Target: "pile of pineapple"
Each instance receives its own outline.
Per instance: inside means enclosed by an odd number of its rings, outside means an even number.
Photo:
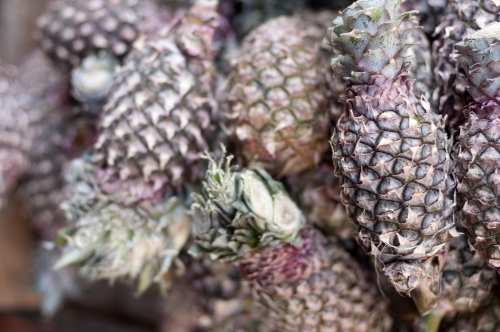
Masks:
[[[218,331],[500,331],[500,298],[494,289],[500,267],[500,3],[496,0],[407,0],[310,1],[220,0],[54,0],[37,23],[38,49],[18,68],[0,63],[0,206],[16,187],[22,191],[36,229],[57,256],[56,269],[76,264],[85,279],[125,280],[135,284],[139,295],[156,283],[168,296],[181,282],[196,290],[204,317],[197,328]]]

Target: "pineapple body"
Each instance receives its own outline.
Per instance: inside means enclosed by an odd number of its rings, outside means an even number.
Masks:
[[[500,267],[500,244],[497,240],[498,228],[498,212],[500,188],[496,180],[500,162],[500,138],[498,134],[500,127],[500,70],[495,66],[500,60],[500,23],[496,22],[489,25],[466,38],[461,42],[456,44],[455,49],[459,52],[454,56],[459,65],[463,68],[470,83],[468,90],[474,101],[468,104],[465,110],[468,117],[466,124],[462,127],[456,148],[457,154],[457,166],[455,170],[459,183],[457,187],[457,200],[463,211],[464,221],[472,245],[489,264],[498,271]]]
[[[224,98],[227,104],[227,113],[238,153],[244,158],[245,163],[262,167],[272,174],[280,176],[297,173],[310,167],[321,158],[323,152],[327,149],[328,115],[331,103],[327,83],[327,76],[321,66],[322,62],[321,38],[314,38],[316,30],[321,31],[321,27],[314,27],[312,34],[298,14],[293,17],[279,17],[266,22],[251,32],[243,41],[240,49],[234,53],[230,60],[229,76],[225,85]]]
[[[187,183],[195,182],[201,176],[200,155],[210,147],[210,138],[215,140],[217,105],[214,95],[214,87],[216,75],[211,47],[217,22],[215,8],[201,6],[189,13],[179,27],[156,36],[138,41],[120,69],[114,75],[100,123],[100,134],[95,145],[93,161],[107,172],[107,178],[102,180],[112,187],[124,185],[128,188],[138,187],[142,188],[137,193],[139,199],[156,197],[176,193]]]
[[[139,292],[146,290],[151,283],[165,284],[164,277],[189,237],[191,220],[186,212],[187,199],[184,195],[195,185],[201,170],[200,154],[209,146],[209,139],[217,140],[215,133],[216,104],[212,95],[215,73],[212,48],[213,36],[218,23],[215,1],[198,0],[175,26],[169,26],[157,35],[142,38],[138,41],[120,69],[116,72],[100,122],[100,134],[93,148],[85,158],[74,162],[69,176],[68,195],[62,205],[69,223],[68,227],[61,231],[59,245],[64,246],[64,252],[58,265],[79,264],[84,275],[92,279],[124,279],[137,280]]]
[[[159,12],[158,6],[154,1],[146,0],[99,0],[95,1],[77,0],[61,0],[52,2],[45,13],[38,20],[35,36],[44,52],[64,70],[68,70],[77,65],[87,56],[96,54],[98,50],[106,50],[122,59],[130,50],[132,44],[142,32],[147,30],[145,24],[147,20],[152,21]]]
[[[19,68],[18,77],[23,88],[31,97],[29,106],[30,131],[33,141],[28,155],[30,163],[26,173],[20,185],[21,192],[25,197],[26,207],[31,217],[32,222],[35,228],[45,240],[53,240],[58,229],[66,223],[63,211],[58,207],[64,198],[64,169],[69,161],[72,147],[76,134],[76,129],[71,116],[65,105],[67,101],[67,80],[41,51],[37,50],[31,54]]]
[[[17,72],[17,68],[0,63],[0,114],[1,118],[0,125],[0,208],[4,206],[8,200],[8,195],[15,186],[18,180],[23,174],[29,166],[28,154],[32,143],[29,130],[30,122],[28,111],[28,105],[30,101],[29,96],[24,93],[20,84],[16,81],[15,77]]]
[[[349,72],[350,88],[345,100],[346,106],[332,138],[333,157],[336,174],[341,177],[343,202],[346,206],[349,219],[356,225],[357,241],[377,261],[398,291],[411,294],[422,312],[430,310],[437,300],[440,271],[444,260],[446,244],[454,233],[453,202],[454,179],[451,174],[450,146],[442,119],[432,111],[428,104],[415,97],[413,83],[406,70],[410,64],[404,53],[406,40],[399,30],[401,22],[408,19],[410,13],[398,14],[399,1],[358,1],[341,13],[335,27],[331,31],[333,48],[341,55],[332,62]]]
[[[465,235],[454,238],[450,241],[448,254],[443,267],[442,274],[442,281],[441,298],[448,302],[452,306],[454,310],[461,312],[475,311],[484,300],[490,295],[492,288],[497,282],[495,270],[489,268],[478,252],[472,251]]]
[[[321,265],[308,275],[295,279],[286,279],[280,282],[276,279],[271,283],[265,283],[261,278],[252,283],[252,289],[256,302],[256,309],[260,317],[265,317],[266,327],[273,331],[390,331],[392,324],[392,320],[387,314],[387,303],[382,299],[373,286],[368,283],[359,265],[340,246],[333,238],[323,238],[320,234],[315,234],[312,239],[303,239],[303,245],[309,241],[313,242],[311,249],[314,253],[311,258],[323,257]],[[278,255],[276,261],[264,261],[264,265],[275,263],[285,257]],[[292,265],[289,269],[300,268],[292,264],[297,260],[289,260]],[[247,259],[243,258],[242,263]]]
[[[230,158],[219,164],[209,157],[209,164],[202,195],[194,195],[195,203],[192,207],[196,222],[194,231],[197,244],[190,252],[199,254],[207,253],[212,259],[235,262],[243,280],[249,282],[255,302],[257,317],[261,318],[265,331],[388,331],[392,323],[386,312],[385,302],[379,298],[374,288],[369,286],[359,267],[334,239],[327,239],[317,230],[305,227],[304,216],[279,183],[273,180],[265,171],[253,168],[238,170],[230,167]]]
[[[433,56],[435,65],[434,72],[436,83],[436,88],[434,95],[439,105],[439,110],[441,114],[448,116],[448,124],[451,130],[455,132],[457,137],[459,126],[464,125],[466,118],[463,112],[464,107],[470,102],[470,96],[467,91],[468,82],[462,75],[458,74],[458,67],[450,60],[450,56],[453,52],[453,45],[477,31],[483,28],[490,23],[500,20],[500,6],[492,0],[476,0],[472,1],[456,0],[450,0],[439,25],[434,32],[438,37],[433,44]]]
[[[476,312],[470,313],[463,313],[445,321],[441,330],[440,331],[456,332],[463,331],[486,332],[494,332],[500,330],[500,303],[496,297],[492,295],[490,297],[481,303],[481,307]]]

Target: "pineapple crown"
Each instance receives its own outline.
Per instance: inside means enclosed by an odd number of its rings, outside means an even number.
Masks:
[[[332,60],[332,68],[341,67],[350,72],[352,84],[369,83],[373,77],[381,74],[389,79],[393,78],[405,72],[408,65],[404,52],[411,44],[405,43],[405,34],[412,30],[400,31],[400,24],[404,21],[409,21],[417,11],[413,11],[402,13],[397,13],[403,0],[358,0],[339,14],[339,16],[333,21],[334,27],[328,29],[328,39],[333,50],[340,55]]]
[[[93,279],[138,279],[138,292],[142,294],[154,281],[163,287],[164,281],[163,276],[167,273],[171,265],[188,239],[190,232],[190,220],[184,202],[174,196],[157,204],[146,202],[129,205],[117,204],[114,197],[101,192],[96,182],[94,165],[84,157],[73,161],[68,176],[69,188],[66,201],[61,204],[70,225],[60,230],[55,245],[63,247],[61,256],[54,268],[75,264],[80,265],[82,276]]]
[[[479,30],[455,45],[455,49],[458,53],[452,55],[452,59],[458,62],[465,72],[465,74],[472,84],[469,88],[469,92],[477,102],[485,102],[491,99],[495,99],[500,102],[500,22],[494,22]]]
[[[221,259],[227,261],[233,261],[239,259],[245,254],[270,245],[275,246],[288,243],[300,243],[299,233],[305,223],[305,218],[302,213],[286,192],[281,183],[274,181],[268,173],[258,168],[244,169],[237,171],[230,164],[233,156],[225,157],[218,163],[207,153],[204,158],[208,159],[208,168],[203,185],[203,195],[193,194],[194,203],[191,210],[194,215],[194,232],[198,243],[190,250],[194,254],[201,252],[208,252],[212,259]]]

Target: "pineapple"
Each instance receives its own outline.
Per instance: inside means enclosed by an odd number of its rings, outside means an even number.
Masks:
[[[25,92],[38,99],[48,99],[50,102],[55,103],[62,104],[66,102],[68,85],[69,81],[68,77],[58,70],[56,66],[51,61],[40,49],[36,49],[25,58],[18,70],[17,77]]]
[[[139,40],[121,68],[115,73],[100,122],[100,134],[95,145],[93,159],[96,164],[107,172],[106,185],[113,186],[127,182],[129,188],[139,187],[136,193],[139,199],[149,199],[156,195],[164,196],[168,193],[173,194],[183,190],[184,184],[195,182],[202,177],[202,164],[199,159],[200,154],[209,148],[211,143],[208,139],[216,139],[218,106],[215,97],[216,72],[213,61],[215,54],[210,51],[218,21],[215,1],[199,0],[187,15],[179,26],[149,38],[143,38]]]
[[[341,178],[343,203],[347,206],[348,218],[356,225],[357,241],[376,261],[399,292],[411,295],[422,313],[428,312],[437,301],[439,290],[439,278],[449,239],[456,234],[453,213],[455,204],[453,200],[454,178],[450,175],[451,165],[448,142],[442,119],[431,110],[428,103],[415,97],[413,90],[413,81],[408,75],[407,69],[410,64],[403,54],[407,46],[405,36],[400,29],[401,22],[408,21],[412,13],[397,14],[401,0],[360,0],[342,12],[329,32],[333,48],[339,55],[332,63],[334,67],[349,72],[349,93],[345,98],[346,106],[332,138],[332,146],[335,171]]]
[[[497,175],[500,164],[500,138],[498,134],[500,130],[500,123],[498,118],[500,114],[500,70],[498,66],[500,59],[500,22],[495,22],[468,36],[461,42],[456,44],[455,48],[458,53],[453,57],[464,71],[469,83],[468,92],[474,100],[467,105],[464,112],[467,116],[467,121],[461,129],[456,148],[457,154],[456,158],[457,164],[455,171],[458,180],[457,193],[457,200],[459,207],[463,210],[464,222],[472,245],[487,262],[492,267],[500,271],[500,244],[498,236],[500,230],[498,226],[498,206],[500,189],[497,184]]]
[[[0,62],[0,169],[0,209],[5,206],[8,200],[8,196],[16,184],[20,176],[22,176],[29,166],[28,154],[32,142],[29,129],[30,124],[30,120],[28,112],[28,107],[30,100],[29,96],[23,92],[19,83],[15,78],[17,70],[16,68]]]
[[[143,291],[153,282],[164,284],[162,278],[187,240],[190,228],[186,208],[188,201],[184,195],[201,180],[203,165],[199,155],[212,144],[208,139],[217,140],[217,104],[214,97],[215,71],[211,47],[218,20],[216,1],[198,0],[177,25],[165,27],[158,35],[140,38],[120,69],[115,74],[100,120],[100,134],[89,156],[75,163],[70,174],[69,193],[63,207],[70,225],[60,235],[60,244],[66,246],[58,266],[79,262],[83,274],[91,278],[110,278],[139,279],[139,292]]]
[[[173,197],[157,202],[146,201],[127,204],[125,193],[106,194],[99,185],[94,167],[87,156],[72,161],[68,177],[68,190],[66,199],[61,205],[70,224],[59,232],[56,245],[64,245],[62,254],[55,266],[59,268],[76,263],[81,264],[80,273],[88,279],[138,279],[138,292],[143,293],[153,281],[165,286],[164,276],[188,239],[190,231],[190,220],[186,213],[186,206],[179,198]]]
[[[442,272],[442,279],[440,299],[437,305],[429,315],[417,319],[415,323],[417,331],[438,331],[442,319],[446,316],[451,317],[457,314],[473,312],[490,296],[493,287],[497,282],[497,275],[496,271],[488,267],[486,263],[478,253],[472,251],[468,243],[466,235],[462,235],[452,239],[449,244],[448,254],[445,261]]]
[[[93,1],[81,0],[58,0],[51,2],[47,10],[37,21],[37,29],[35,36],[44,52],[64,70],[69,70],[80,63],[85,57],[96,54],[98,50],[106,50],[121,60],[132,49],[132,44],[141,33],[156,29],[156,25],[161,25],[163,21],[168,22],[171,15],[164,9],[160,9],[155,1],[151,0],[97,0]]]
[[[221,262],[212,262],[207,256],[194,257],[189,255],[181,256],[182,261],[186,266],[185,274],[181,278],[186,281],[198,296],[198,305],[202,306],[206,313],[213,314],[216,305],[218,300],[230,300],[240,295],[241,286],[239,273],[236,267],[231,265],[225,264]]]
[[[237,171],[230,166],[231,156],[217,164],[209,155],[209,166],[201,195],[195,194],[192,209],[195,220],[194,230],[197,242],[191,250],[193,254],[207,254],[213,259],[237,263],[242,278],[250,283],[260,317],[264,320],[263,325],[270,330],[283,331],[317,331],[321,330],[336,331],[389,331],[392,321],[386,314],[386,303],[379,298],[375,288],[368,284],[360,268],[333,238],[325,238],[318,231],[305,227],[305,218],[279,182],[274,181],[263,169],[250,168]]]
[[[495,0],[474,0],[470,1],[460,0],[450,0],[440,24],[436,29],[435,33],[437,37],[433,44],[433,55],[436,66],[434,70],[436,83],[435,97],[439,103],[439,110],[441,114],[448,116],[448,121],[450,129],[455,132],[457,137],[459,127],[465,123],[466,119],[463,113],[464,106],[468,103],[471,98],[467,91],[468,82],[460,75],[456,73],[458,69],[456,65],[450,61],[450,56],[453,52],[453,45],[490,23],[500,20],[500,7]]]
[[[113,74],[119,64],[117,60],[109,53],[102,51],[95,55],[91,55],[83,59],[81,66],[74,68],[71,73],[72,94],[77,100],[83,104],[83,110],[89,112],[94,115],[99,115],[106,100],[106,96],[109,89],[113,82]]]
[[[57,230],[66,223],[63,212],[58,208],[64,197],[63,189],[64,183],[63,167],[68,163],[76,133],[72,118],[65,106],[67,95],[67,80],[51,63],[49,59],[45,57],[41,51],[34,51],[19,68],[18,77],[23,89],[31,96],[29,106],[30,131],[33,142],[28,155],[30,163],[26,173],[20,184],[21,192],[25,197],[26,206],[35,229],[39,231],[42,238],[46,240],[54,240]]]
[[[225,83],[224,94],[227,115],[238,152],[247,164],[258,165],[275,176],[295,174],[313,166],[318,162],[327,148],[328,116],[332,104],[328,87],[328,80],[321,66],[322,60],[321,38],[314,38],[322,33],[320,28],[306,24],[299,16],[289,17],[283,16],[269,21],[255,29],[244,39],[240,48],[230,59],[230,67],[228,79]]]
[[[489,298],[482,302],[479,311],[472,313],[461,313],[452,319],[448,319],[443,324],[441,331],[454,332],[470,331],[479,332],[492,332],[500,330],[500,302],[498,298],[494,296],[498,291],[498,290],[489,296]]]

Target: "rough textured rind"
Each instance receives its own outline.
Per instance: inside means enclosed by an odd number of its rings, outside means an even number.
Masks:
[[[194,257],[189,255],[181,255],[181,259],[186,266],[186,272],[181,278],[186,281],[199,297],[200,304],[207,313],[214,313],[214,309],[217,300],[230,300],[240,295],[241,283],[241,279],[238,271],[236,267],[222,262],[212,261],[209,257],[205,256]]]
[[[15,78],[17,70],[13,67],[0,62],[0,110],[1,114],[0,129],[0,209],[8,202],[8,195],[15,185],[20,176],[25,172],[29,165],[28,153],[32,142],[29,129],[30,121],[27,106],[30,100],[29,96],[24,93],[20,85]]]
[[[387,304],[377,292],[375,287],[367,282],[361,269],[333,238],[326,239],[315,232],[314,239],[310,240],[314,245],[314,256],[321,257],[322,263],[316,271],[303,278],[286,280],[271,285],[257,281],[251,284],[253,293],[256,300],[256,310],[264,320],[267,329],[274,331],[298,332],[307,331],[390,331],[393,322],[387,314]]]
[[[203,195],[194,195],[196,203],[192,207],[196,224],[194,232],[198,246],[191,249],[193,253],[208,252],[213,259],[236,262],[243,279],[249,283],[258,306],[254,309],[263,323],[263,331],[388,331],[393,322],[386,313],[386,303],[379,298],[375,288],[369,286],[359,267],[347,253],[332,239],[325,239],[318,230],[304,226],[304,218],[279,183],[274,181],[262,170],[245,169],[237,171],[230,168],[231,157],[218,164],[209,157],[209,167],[204,184]]]
[[[94,162],[105,170],[107,178],[102,180],[112,185],[128,182],[133,187],[146,188],[145,198],[152,196],[163,196],[177,192],[187,183],[191,183],[200,179],[203,169],[200,154],[209,149],[212,140],[220,139],[216,135],[217,103],[214,96],[214,87],[216,76],[211,47],[218,22],[215,5],[207,1],[199,1],[182,20],[178,26],[163,31],[153,37],[143,38],[136,43],[133,50],[113,78],[113,84],[109,92],[100,123],[100,135],[95,145]]]
[[[330,39],[339,56],[331,62],[334,66],[341,65],[350,72],[350,87],[345,98],[346,106],[332,138],[333,157],[336,174],[341,177],[343,202],[346,206],[350,220],[356,224],[358,243],[375,258],[398,291],[412,294],[422,312],[428,311],[437,299],[440,271],[444,260],[446,243],[454,233],[453,202],[454,179],[451,175],[450,143],[445,132],[442,119],[431,110],[429,104],[414,97],[413,80],[408,77],[407,69],[410,64],[404,56],[407,39],[399,30],[401,22],[408,19],[411,13],[397,14],[400,1],[359,1],[341,12],[330,33],[339,37]]]
[[[434,93],[434,97],[439,103],[439,111],[443,116],[448,115],[447,124],[451,130],[455,132],[457,137],[459,127],[465,123],[466,119],[463,113],[463,108],[470,102],[470,97],[466,89],[468,84],[467,80],[459,73],[458,66],[454,63],[450,61],[450,56],[453,52],[453,45],[478,30],[483,28],[490,23],[500,20],[500,5],[494,0],[474,0],[470,1],[460,0],[450,0],[440,24],[436,29],[435,34],[437,37],[433,44],[433,57],[435,65],[434,72],[436,83],[436,89]]]
[[[500,61],[500,23],[493,23],[471,35],[456,45],[456,50],[460,53],[456,57],[457,62],[462,66],[471,85],[469,89],[471,96],[476,100],[468,104],[465,113],[468,117],[467,122],[461,129],[458,143],[456,147],[457,155],[457,166],[455,170],[459,183],[457,189],[457,202],[463,210],[464,222],[472,245],[487,261],[490,266],[500,271],[500,243],[497,238],[500,231],[499,220],[500,202],[498,193],[500,192],[498,173],[500,166],[500,72],[498,68]]]
[[[441,298],[445,301],[455,310],[460,312],[475,311],[484,300],[488,297],[497,281],[497,275],[495,271],[487,266],[486,262],[481,258],[478,252],[472,251],[468,243],[466,235],[463,235],[450,241],[448,254],[443,267],[442,274],[442,281]]]
[[[190,222],[185,204],[176,197],[169,198],[157,203],[146,202],[129,204],[126,193],[111,195],[103,193],[96,180],[96,169],[86,158],[73,160],[68,176],[69,186],[66,199],[61,206],[70,225],[60,231],[56,244],[63,247],[63,252],[55,267],[61,267],[72,264],[79,264],[82,275],[91,279],[138,279],[138,292],[144,292],[152,282],[164,283],[163,277],[186,242],[190,232]]]
[[[447,319],[444,323],[440,331],[455,332],[469,331],[478,332],[495,332],[500,330],[500,300],[493,295],[497,293],[494,291],[492,295],[486,300],[481,303],[480,309],[473,313],[462,313],[451,319]]]
[[[150,24],[159,15],[169,16],[164,13],[160,14],[155,1],[145,0],[59,0],[51,2],[47,10],[38,20],[35,35],[43,51],[63,69],[68,70],[77,65],[87,56],[94,55],[100,50],[106,50],[121,59],[130,51],[132,44],[146,28],[146,23]]]
[[[31,96],[28,111],[31,126],[29,130],[33,141],[28,155],[30,160],[29,167],[20,184],[21,193],[25,196],[24,203],[30,215],[33,226],[44,240],[54,240],[57,230],[65,224],[64,212],[58,208],[64,197],[64,168],[68,163],[72,153],[76,130],[74,121],[65,105],[67,101],[67,77],[61,74],[41,51],[37,50],[31,54],[19,68],[18,75],[22,88]]]
[[[266,22],[251,32],[243,41],[240,49],[233,53],[229,61],[229,75],[224,88],[224,98],[227,105],[226,113],[236,146],[237,155],[242,157],[247,164],[261,167],[274,176],[280,176],[297,173],[310,167],[317,163],[327,148],[328,116],[332,103],[329,92],[326,71],[322,59],[321,38],[316,37],[322,30],[320,26],[306,25],[299,15],[292,17],[279,17]]]

